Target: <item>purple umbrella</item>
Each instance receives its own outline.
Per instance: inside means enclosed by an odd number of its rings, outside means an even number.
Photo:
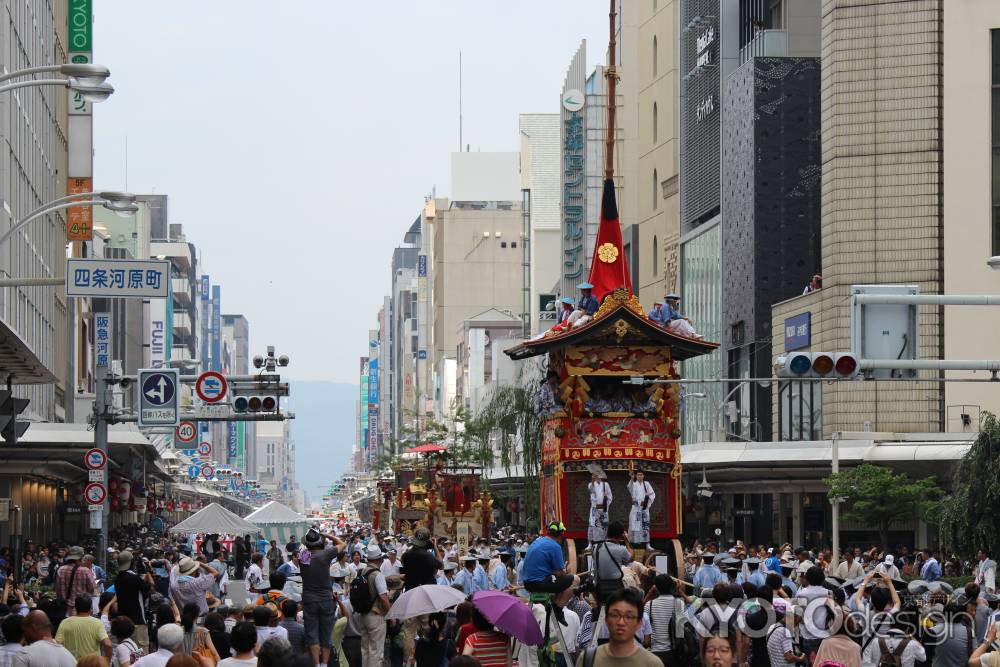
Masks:
[[[511,594],[500,591],[478,591],[472,597],[472,603],[483,615],[486,619],[501,631],[514,637],[524,644],[536,646],[542,645],[544,640],[541,630],[534,616],[530,607]]]

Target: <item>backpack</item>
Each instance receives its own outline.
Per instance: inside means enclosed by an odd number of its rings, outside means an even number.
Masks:
[[[901,656],[910,640],[908,637],[902,639],[894,651],[890,652],[884,638],[879,638],[880,658],[876,665],[879,667],[901,667],[902,663]]]
[[[375,590],[375,579],[372,575],[378,572],[376,568],[369,566],[356,575],[350,586],[349,593],[349,599],[354,612],[363,614],[371,612],[375,604],[377,597]]]

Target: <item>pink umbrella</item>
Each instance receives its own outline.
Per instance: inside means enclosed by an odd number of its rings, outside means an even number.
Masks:
[[[536,646],[542,645],[544,640],[541,630],[529,606],[520,601],[517,597],[502,591],[478,591],[472,597],[472,603],[486,618],[490,622],[501,631],[514,637],[524,644]]]

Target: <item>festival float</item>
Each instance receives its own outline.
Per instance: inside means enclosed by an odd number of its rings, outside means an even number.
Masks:
[[[556,373],[559,387],[553,389],[556,407],[543,416],[540,475],[540,526],[559,520],[566,526],[571,564],[576,551],[573,540],[587,541],[590,512],[589,484],[595,471],[606,476],[613,495],[607,520],[628,523],[632,503],[627,487],[632,475],[641,470],[657,495],[649,514],[650,545],[669,556],[674,572],[681,561],[680,536],[683,524],[680,393],[678,362],[713,352],[719,345],[694,334],[690,327],[666,326],[649,318],[633,291],[627,258],[624,252],[613,177],[615,105],[609,101],[601,214],[588,281],[600,307],[593,313],[578,311],[540,335],[505,351],[514,361],[546,355],[548,373]],[[608,100],[615,100],[615,67],[608,67]],[[614,53],[614,31],[609,53]]]
[[[426,466],[402,465],[394,469],[394,480],[379,480],[376,513],[378,527],[391,530],[398,534],[411,535],[418,527],[427,527],[433,536],[452,539],[462,548],[476,538],[489,536],[493,505],[492,496],[481,487],[482,471],[477,466],[450,464],[447,447],[431,443],[408,449],[403,453],[424,455]]]

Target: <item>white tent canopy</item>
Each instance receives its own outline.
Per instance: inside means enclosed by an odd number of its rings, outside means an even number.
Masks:
[[[234,513],[215,503],[212,503],[173,527],[171,532],[190,533],[228,533],[241,535],[246,534],[252,534],[258,532],[258,526],[240,517]]]
[[[281,547],[290,541],[291,536],[295,535],[300,539],[311,525],[310,520],[279,502],[271,501],[246,517],[246,519],[255,523],[267,541],[273,540]]]
[[[309,522],[306,517],[277,501],[271,501],[247,516],[246,520],[259,525],[274,523],[287,523],[294,522],[308,524]]]

